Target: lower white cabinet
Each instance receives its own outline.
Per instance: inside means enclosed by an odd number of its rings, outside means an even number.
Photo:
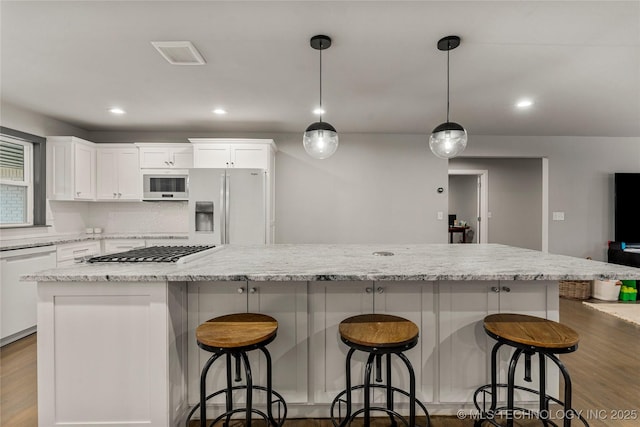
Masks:
[[[78,242],[62,244],[57,245],[57,267],[66,267],[71,266],[85,258],[101,255],[101,246],[100,241],[85,241],[83,242]]]
[[[56,249],[54,245],[42,247],[4,251],[0,252],[0,312],[1,316],[0,323],[1,338],[0,345],[7,344],[28,334],[35,331],[37,321],[36,310],[37,302],[36,283],[20,281],[20,276],[42,270],[56,267]]]
[[[197,347],[195,336],[195,330],[198,325],[212,318],[227,314],[247,312],[257,312],[273,316],[278,322],[278,333],[276,339],[266,347],[271,354],[273,369],[273,386],[284,398],[287,403],[304,403],[308,402],[307,368],[308,356],[306,343],[308,339],[307,326],[308,313],[306,283],[302,282],[199,282],[188,284],[188,379],[188,402],[191,406],[199,401],[199,377],[202,367],[212,354]],[[226,387],[225,361],[221,359],[213,365],[208,377],[207,388],[209,392]],[[266,384],[266,369],[262,353],[256,351],[249,353],[254,381],[258,384]],[[265,402],[264,393],[258,393],[254,398],[258,404]],[[211,400],[217,404],[224,404],[222,395],[218,400]]]
[[[312,282],[309,287],[310,311],[310,367],[309,374],[314,394],[313,399],[315,403],[330,404],[336,395],[345,388],[345,363],[348,347],[340,340],[338,328],[341,321],[351,316],[369,313],[381,313],[401,316],[414,322],[420,328],[420,336],[418,345],[405,353],[414,368],[417,385],[416,392],[419,399],[424,402],[433,402],[437,366],[435,362],[437,327],[435,306],[436,302],[435,285],[431,282]],[[357,351],[352,358],[352,384],[361,384],[367,354]],[[409,390],[409,380],[406,368],[395,360],[392,364],[393,384],[405,390]],[[397,397],[396,401],[403,402],[402,398]]]
[[[486,315],[497,313],[515,313],[532,315],[557,321],[559,307],[557,282],[529,281],[510,281],[506,282],[492,281],[475,282],[465,281],[445,281],[439,283],[439,345],[439,364],[440,378],[439,391],[439,402],[462,403],[472,402],[474,392],[478,386],[490,383],[490,366],[491,350],[495,341],[487,336],[483,327],[483,320]],[[508,361],[511,354],[505,346],[500,354],[499,382],[505,383]],[[558,373],[555,367],[548,365],[548,392],[553,395],[557,395]],[[523,383],[522,362],[516,374],[516,384],[528,386],[537,383],[537,360],[533,361],[532,368],[533,383]]]

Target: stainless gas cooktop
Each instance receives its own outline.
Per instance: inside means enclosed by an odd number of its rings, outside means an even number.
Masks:
[[[118,263],[138,263],[145,262],[149,263],[153,262],[160,263],[184,263],[201,257],[207,255],[212,252],[217,247],[214,245],[195,245],[193,246],[155,246],[131,250],[123,252],[94,257],[87,260],[88,263],[101,263],[105,262]]]

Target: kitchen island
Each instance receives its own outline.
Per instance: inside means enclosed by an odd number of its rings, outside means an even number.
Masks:
[[[415,368],[419,397],[432,413],[454,413],[459,408],[470,408],[474,389],[488,382],[487,370],[491,343],[482,329],[482,319],[489,313],[516,312],[558,320],[558,281],[566,279],[640,279],[640,269],[498,245],[298,245],[228,246],[206,257],[184,265],[140,264],[89,264],[40,272],[25,278],[38,281],[38,401],[40,426],[105,425],[135,426],[179,426],[188,407],[197,401],[199,370],[208,356],[195,345],[194,331],[198,324],[220,314],[247,311],[269,314],[279,321],[278,337],[269,346],[274,362],[274,387],[287,399],[290,417],[327,417],[330,400],[344,387],[344,359],[346,351],[337,334],[338,323],[348,316],[369,312],[393,313],[414,321],[420,328],[420,344],[406,353]],[[265,368],[255,361],[254,376],[260,378]],[[398,369],[398,387],[406,387],[406,380]],[[221,384],[212,371],[210,388]],[[557,384],[557,373],[550,372],[550,384]]]

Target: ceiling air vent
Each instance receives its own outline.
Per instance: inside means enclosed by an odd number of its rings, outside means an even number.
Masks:
[[[205,64],[205,60],[192,43],[188,41],[170,41],[166,42],[150,42],[171,65],[201,65]]]

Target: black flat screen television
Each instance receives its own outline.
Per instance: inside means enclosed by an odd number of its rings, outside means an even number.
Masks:
[[[624,242],[628,245],[640,246],[640,173],[614,173],[615,200],[615,241],[620,242]]]

